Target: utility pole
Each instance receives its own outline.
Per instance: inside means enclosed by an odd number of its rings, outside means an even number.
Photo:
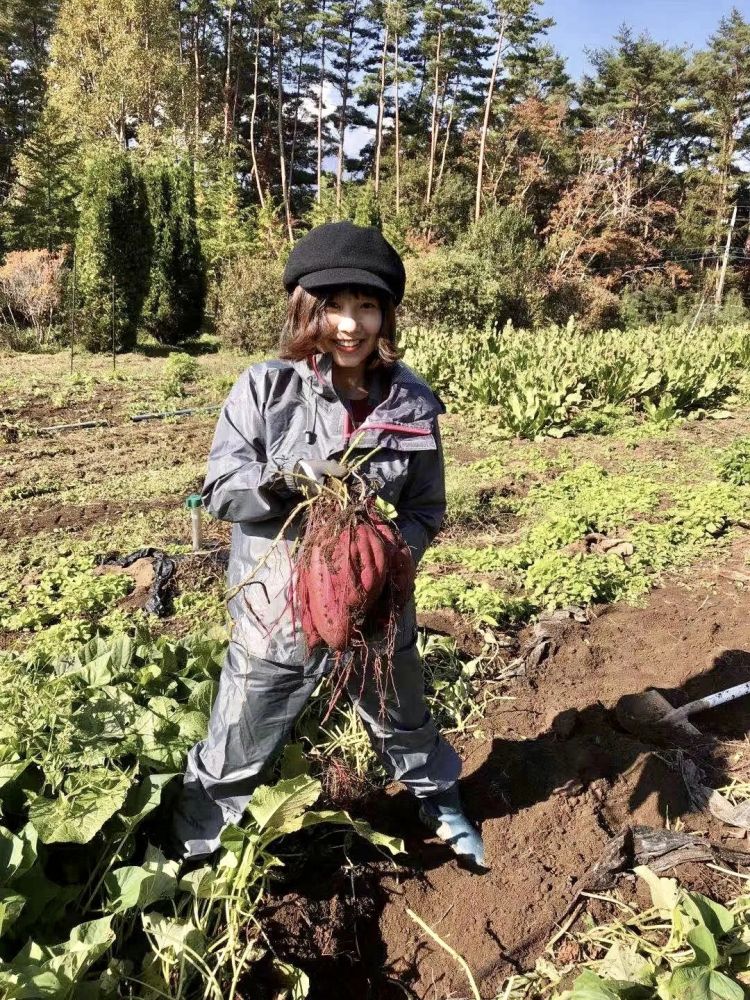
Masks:
[[[731,241],[738,213],[738,206],[735,204],[730,223],[719,279],[717,286],[715,300],[715,305],[717,310],[721,307],[722,303],[724,287],[731,245]]]

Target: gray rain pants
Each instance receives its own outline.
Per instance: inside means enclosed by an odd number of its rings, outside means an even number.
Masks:
[[[256,786],[261,783],[264,769],[289,738],[294,722],[322,677],[330,668],[330,653],[319,650],[302,666],[273,662],[250,655],[239,643],[232,641],[226,653],[217,697],[211,713],[207,737],[190,750],[184,782],[173,813],[173,836],[183,847],[183,857],[205,857],[220,846],[220,833],[228,823],[239,821]],[[381,713],[379,696],[373,682],[363,684],[361,674],[354,677],[347,691],[389,776],[400,782],[419,799],[445,790],[459,779],[461,760],[438,731],[425,703],[422,663],[414,641],[394,654],[385,715]]]

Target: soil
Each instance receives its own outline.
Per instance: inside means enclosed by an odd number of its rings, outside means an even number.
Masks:
[[[556,653],[509,686],[483,723],[484,739],[458,741],[464,763],[463,793],[467,811],[481,826],[491,871],[481,876],[464,869],[417,823],[413,799],[393,786],[354,807],[380,830],[405,837],[409,860],[402,866],[372,861],[350,873],[350,885],[337,887],[323,879],[274,899],[264,925],[278,955],[303,967],[312,977],[311,997],[412,996],[432,1000],[469,995],[466,978],[452,958],[428,939],[406,912],[409,908],[468,961],[483,997],[494,997],[508,975],[529,968],[578,900],[586,878],[612,837],[627,826],[674,827],[705,834],[715,846],[750,852],[746,837],[705,814],[692,812],[678,766],[680,752],[623,731],[613,711],[620,697],[656,686],[674,706],[750,678],[750,593],[717,570],[704,571],[701,586],[691,590],[676,583],[653,592],[644,607],[612,606],[587,624],[569,623]],[[745,699],[692,718],[707,739],[692,750],[705,765],[709,757],[713,787],[727,782],[726,759],[737,760],[710,739],[736,741],[750,770],[750,713]],[[737,893],[737,884],[701,864],[686,864],[675,871],[683,884],[721,899]],[[742,552],[736,547],[733,561],[742,566]]]

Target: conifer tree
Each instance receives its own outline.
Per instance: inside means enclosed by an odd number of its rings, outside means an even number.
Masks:
[[[54,251],[73,241],[77,219],[75,200],[79,191],[78,172],[79,152],[77,144],[67,134],[54,109],[47,108],[42,114],[33,135],[26,140],[14,162],[13,169],[16,177],[3,210],[8,246],[17,249],[45,249]]]
[[[111,345],[111,298],[112,276],[115,282],[115,311],[116,347],[122,350],[130,350],[135,346],[139,319],[147,290],[152,242],[152,230],[148,214],[147,196],[143,177],[134,167],[131,156],[108,149],[92,157],[88,164],[80,198],[80,219],[75,243],[80,326],[83,332],[85,345],[91,350],[108,350]]]
[[[148,166],[145,175],[150,220],[153,234],[148,290],[142,309],[141,325],[161,343],[174,344],[196,335],[202,324],[205,289],[203,265],[195,218],[195,197],[192,165],[185,161],[177,164],[156,163]]]
[[[14,179],[13,160],[20,146],[32,133],[42,110],[45,93],[45,71],[47,66],[49,41],[58,7],[58,0],[3,0],[0,4],[0,203],[8,195]]]

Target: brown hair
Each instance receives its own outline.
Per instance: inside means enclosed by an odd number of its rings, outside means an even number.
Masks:
[[[279,344],[279,357],[286,360],[298,361],[309,358],[317,352],[320,339],[328,332],[324,306],[337,290],[331,287],[323,289],[317,296],[297,285],[289,297],[286,316]],[[358,286],[346,286],[357,292],[365,292],[376,297],[381,307],[382,322],[377,344],[377,351],[371,357],[367,368],[390,367],[399,359],[400,353],[396,345],[395,305],[389,295],[370,289],[364,289]]]

